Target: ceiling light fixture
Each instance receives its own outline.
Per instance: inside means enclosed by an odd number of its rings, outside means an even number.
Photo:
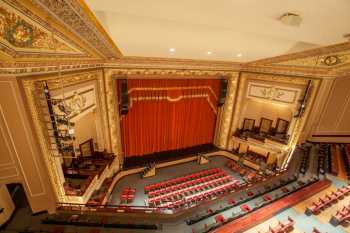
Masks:
[[[210,51],[208,51],[207,54],[210,55],[213,53]]]
[[[243,54],[239,53],[238,52],[237,57],[242,57],[242,55]]]
[[[174,48],[170,48],[169,51],[171,52],[175,52],[176,49]]]
[[[301,25],[303,19],[302,18],[300,15],[293,13],[288,12],[279,17],[279,19],[282,23],[286,25],[291,26],[297,27]]]

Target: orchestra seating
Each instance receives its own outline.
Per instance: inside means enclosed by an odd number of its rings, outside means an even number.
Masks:
[[[343,149],[343,154],[342,152],[344,163],[345,168],[347,175],[348,179],[350,179],[350,144],[346,144]]]
[[[145,186],[144,189],[145,193],[148,194],[148,204],[152,207],[160,207],[172,209],[177,209],[181,207],[190,206],[202,201],[212,199],[235,190],[238,187],[239,181],[234,179],[220,168],[213,168],[188,175]]]
[[[136,189],[130,188],[131,187],[127,187],[123,189],[121,194],[120,197],[120,203],[123,204],[128,204],[132,203],[135,197],[135,195]]]
[[[350,184],[337,189],[336,192],[332,192],[330,195],[326,194],[324,198],[318,198],[320,199],[316,202],[314,202],[313,201],[312,206],[306,208],[305,214],[308,215],[317,214],[324,209],[334,203],[339,199],[345,198],[343,197],[350,194]]]
[[[307,186],[317,182],[320,180],[316,177],[312,179],[308,179],[306,182],[300,181],[296,181],[296,183],[298,187],[294,189],[290,190],[290,192],[289,193],[285,193],[281,192],[280,194],[276,195],[275,194],[273,198],[271,201],[267,201],[261,200],[260,204],[254,206],[249,209],[245,209],[238,212],[232,212],[232,217],[223,220],[223,222],[219,222],[214,221],[208,224],[208,223],[202,225],[204,226],[197,228],[199,224],[196,224],[196,229],[192,229],[192,233],[208,233],[221,226],[224,224],[231,222],[240,218],[269,204],[295,192]],[[189,225],[196,223],[200,221],[192,221],[188,220],[187,223]],[[204,219],[203,217],[201,220]],[[216,219],[215,216],[214,219]]]
[[[63,214],[58,214],[50,215],[41,221],[44,224],[65,225],[84,226],[94,227],[113,228],[139,229],[152,230],[156,230],[160,227],[156,224],[134,223],[129,222],[127,223],[121,222],[116,218],[112,216],[110,217],[104,216],[76,214],[73,215],[69,214],[65,214],[61,213]]]
[[[240,165],[239,164],[238,162],[231,160],[227,162],[226,166],[236,173],[240,174],[246,182],[253,183],[261,181],[264,178],[255,171],[252,171]]]
[[[337,211],[336,214],[331,217],[330,222],[333,226],[337,226],[345,221],[349,220],[350,218],[350,204],[346,206],[341,207],[343,208],[342,209]]]
[[[278,225],[274,227],[269,226],[269,230],[265,233],[284,233],[292,230],[293,228],[294,223],[295,223],[293,219],[288,216],[288,221],[285,223],[278,222]]]

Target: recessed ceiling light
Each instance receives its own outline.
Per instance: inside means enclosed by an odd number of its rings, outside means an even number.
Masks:
[[[238,52],[237,57],[242,57],[242,55],[243,54],[239,53]]]
[[[170,48],[169,51],[171,52],[175,52],[176,49],[174,48]]]
[[[213,53],[210,51],[208,51],[207,54],[210,55]]]

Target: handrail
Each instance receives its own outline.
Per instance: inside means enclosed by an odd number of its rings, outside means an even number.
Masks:
[[[82,212],[83,211],[87,211],[110,212],[128,213],[132,212],[155,213],[168,214],[172,214],[177,213],[181,211],[186,208],[181,208],[174,210],[173,208],[165,207],[151,207],[147,206],[127,205],[120,205],[108,204],[104,205],[100,204],[87,204],[69,203],[59,202],[55,204],[59,210],[61,208],[72,211],[78,210]],[[249,183],[245,183],[240,185],[238,189],[234,190],[237,192],[242,191],[249,187],[251,188],[258,183],[253,184]],[[277,177],[283,175],[287,172],[287,168],[276,173],[264,178],[270,178]],[[220,199],[227,195],[221,195],[216,199]],[[202,203],[209,202],[206,201]]]

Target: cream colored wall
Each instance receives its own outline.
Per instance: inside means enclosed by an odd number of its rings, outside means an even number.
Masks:
[[[1,185],[0,188],[0,208],[2,208],[4,209],[2,213],[0,213],[0,226],[8,221],[15,209],[15,206],[12,200],[11,196],[8,191],[6,185]]]
[[[281,118],[290,122],[293,116],[293,113],[289,106],[287,106],[271,103],[265,103],[247,99],[243,108],[242,118],[240,122],[240,127],[242,127],[244,119],[245,118],[255,119],[255,125],[257,128],[260,124],[260,120],[262,117],[273,120],[273,122],[272,126],[275,127],[277,122],[277,118]]]
[[[312,130],[310,134],[310,139],[314,141],[335,142],[339,142],[350,143],[350,77],[345,77],[341,78],[338,78],[331,82],[327,89],[322,90],[322,92],[318,93],[318,98],[322,98],[322,96],[325,96],[325,101],[318,107],[312,110],[319,116],[314,118],[312,123],[311,120],[307,123],[313,125]]]
[[[89,112],[85,114],[76,121],[74,121],[75,123],[74,130],[75,128],[75,143],[77,147],[78,149],[80,144],[92,138],[94,143],[98,142],[97,138],[96,123],[96,113],[93,111],[89,111]]]
[[[47,175],[47,169],[45,165],[37,142],[32,130],[31,125],[17,81],[14,77],[0,77],[0,166],[0,185],[11,183],[22,183],[30,205],[33,212],[37,212],[47,210],[51,212],[55,210],[55,197],[52,191],[51,185]]]

